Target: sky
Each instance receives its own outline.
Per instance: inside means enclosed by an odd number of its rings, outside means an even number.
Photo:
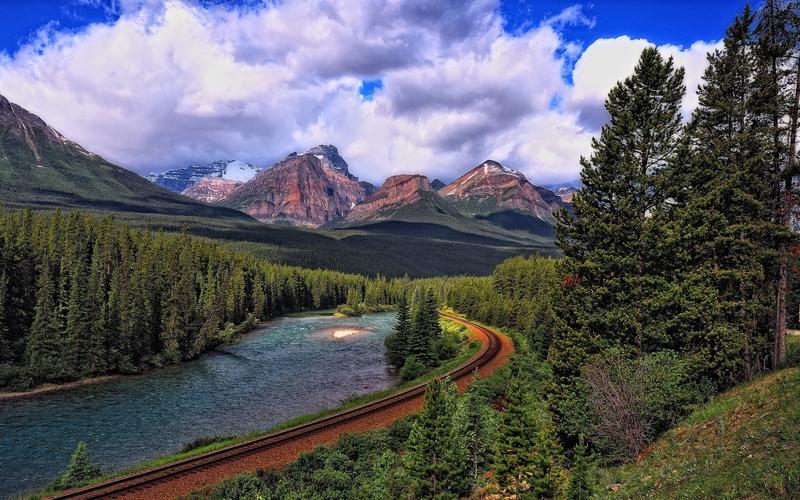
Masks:
[[[696,89],[706,65],[706,53],[718,47],[726,27],[744,6],[745,0],[595,0],[583,3],[551,0],[30,0],[23,2],[0,0],[0,94],[37,114],[68,137],[113,162],[142,174],[222,159],[239,159],[267,167],[294,151],[302,152],[318,144],[335,144],[355,175],[379,185],[389,174],[420,173],[447,181],[490,158],[523,172],[536,185],[570,182],[579,177],[579,156],[589,154],[591,141],[607,118],[602,102],[612,86],[631,72],[642,49],[653,45],[686,69],[687,94],[682,111],[687,118],[697,104]]]

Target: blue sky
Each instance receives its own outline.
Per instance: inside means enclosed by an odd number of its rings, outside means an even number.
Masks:
[[[747,3],[742,0],[595,0],[586,4],[586,13],[597,21],[594,26],[571,26],[563,31],[568,38],[587,42],[599,38],[628,35],[634,38],[645,38],[657,44],[674,44],[687,45],[697,40],[717,40],[725,28]],[[93,0],[14,0],[0,2],[0,18],[5,20],[0,35],[0,50],[12,53],[37,30],[48,23],[55,22],[61,29],[74,30],[92,23],[113,22],[118,16],[111,1]],[[557,0],[503,0],[501,9],[508,30],[512,32],[534,26],[544,19],[556,15],[563,9],[580,2]],[[252,7],[253,1],[241,0],[221,3]]]
[[[263,166],[319,143],[336,143],[356,174],[375,183],[392,174],[419,171],[448,180],[488,158],[501,161],[540,183],[568,181],[577,177],[579,155],[587,153],[591,138],[605,119],[603,100],[611,86],[629,73],[643,47],[654,44],[686,68],[688,93],[683,107],[687,116],[696,104],[695,90],[705,65],[705,56],[746,3],[742,0],[649,1],[619,0],[570,1],[478,0],[285,0],[264,2],[257,0],[49,0],[0,1],[0,93],[34,111],[69,137],[115,162],[141,173],[235,157]]]

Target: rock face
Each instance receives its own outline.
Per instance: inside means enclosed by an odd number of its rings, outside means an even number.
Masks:
[[[554,212],[561,208],[562,202],[558,196],[548,189],[535,186],[529,182],[523,174],[517,171],[503,166],[498,162],[487,160],[438,191],[439,194],[447,199],[465,213],[471,215],[483,215],[504,210],[513,210],[530,213],[543,220],[552,220]]]
[[[575,193],[577,193],[578,189],[574,187],[570,186],[559,187],[555,192],[555,194],[560,197],[563,202],[567,203],[571,203],[574,197]]]
[[[417,174],[412,175],[397,175],[388,178],[379,189],[363,202],[352,209],[346,217],[347,221],[362,220],[380,220],[386,217],[393,210],[416,203],[421,200],[425,193],[434,191],[427,177]]]
[[[366,191],[357,178],[349,173],[347,163],[343,160],[334,146],[321,145],[299,155],[294,153],[272,167],[259,173],[250,181],[242,185],[222,201],[222,205],[241,210],[262,222],[291,224],[317,227],[343,217],[355,206],[366,198]]]
[[[225,199],[244,183],[240,181],[211,176],[207,176],[202,178],[191,186],[184,190],[181,194],[200,201],[211,204],[219,202]]]
[[[153,173],[146,176],[148,180],[170,191],[181,193],[205,177],[215,177],[244,183],[252,179],[261,169],[248,163],[237,160],[218,160],[205,165],[194,165],[184,168],[171,170],[161,173]]]

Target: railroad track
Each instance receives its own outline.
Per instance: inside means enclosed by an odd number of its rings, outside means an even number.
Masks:
[[[58,493],[51,499],[82,499],[113,498],[144,490],[150,486],[196,472],[204,468],[239,459],[250,454],[263,452],[274,446],[290,441],[302,439],[312,433],[377,412],[390,406],[405,402],[424,394],[428,383],[423,383],[405,389],[386,397],[312,421],[269,434],[244,442],[164,465],[148,469],[100,483]],[[448,376],[455,381],[471,375],[473,371],[490,362],[500,352],[501,344],[498,335],[491,330],[459,317],[446,313],[440,313],[444,317],[454,320],[471,327],[486,337],[486,341],[479,352],[468,363],[442,376]]]

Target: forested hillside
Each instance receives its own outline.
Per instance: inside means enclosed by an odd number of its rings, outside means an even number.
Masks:
[[[48,215],[23,211],[0,214],[0,388],[23,388],[45,382],[60,382],[109,373],[133,373],[149,366],[159,366],[193,358],[218,343],[228,341],[255,323],[285,312],[333,307],[345,301],[348,290],[358,290],[360,298],[366,289],[371,300],[392,303],[402,286],[399,281],[371,280],[361,276],[275,265],[209,241],[182,235],[167,235],[121,225],[111,217],[101,218],[76,212],[65,215],[58,211]]]

